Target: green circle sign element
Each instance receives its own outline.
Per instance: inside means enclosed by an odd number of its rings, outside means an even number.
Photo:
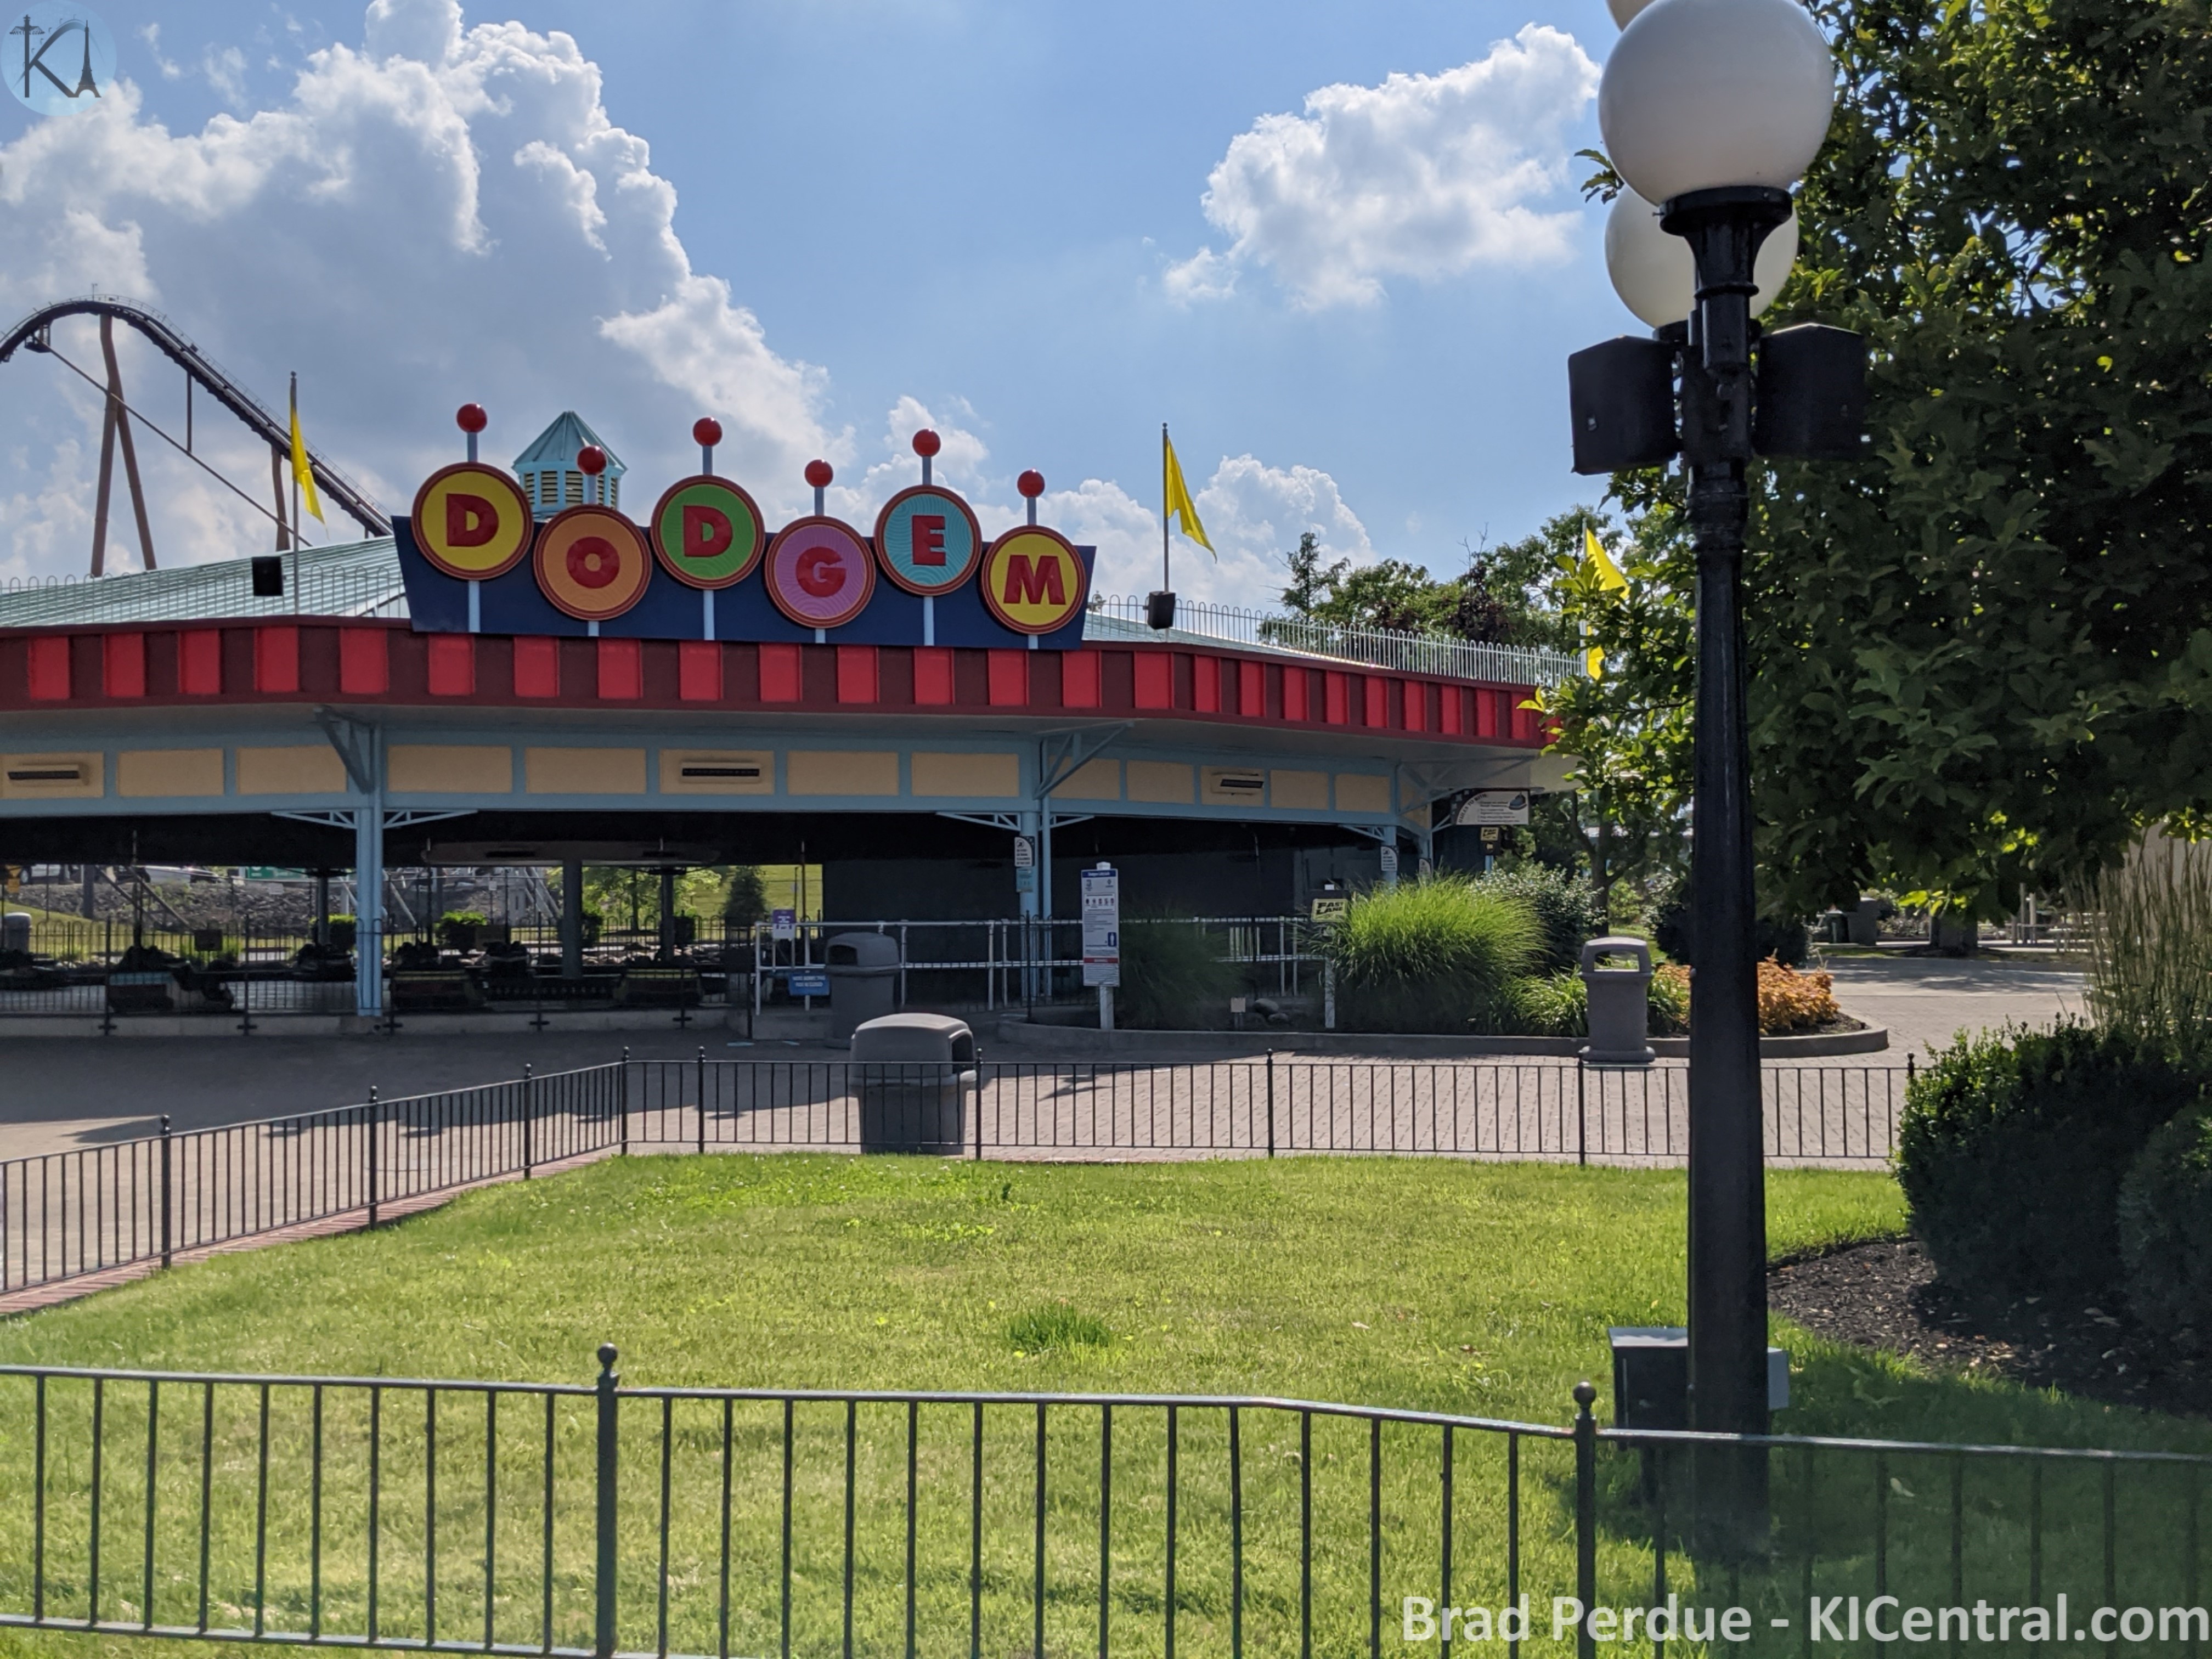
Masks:
[[[757,566],[766,542],[761,513],[749,493],[727,479],[710,475],[696,475],[674,483],[659,498],[650,522],[652,541],[659,563],[678,581],[697,589],[720,589],[742,581]]]

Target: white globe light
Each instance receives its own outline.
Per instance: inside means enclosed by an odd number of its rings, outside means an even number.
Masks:
[[[1691,191],[1735,185],[1791,186],[1808,167],[1826,135],[1833,106],[1835,65],[1830,46],[1797,0],[1653,0],[1626,27],[1603,70],[1599,95],[1599,117],[1607,153],[1623,179],[1650,202],[1662,202]]]
[[[1618,295],[1636,316],[1654,329],[1686,319],[1695,304],[1695,260],[1687,241],[1661,229],[1657,209],[1633,191],[1624,190],[1613,201],[1606,226],[1605,251],[1608,271]],[[1795,214],[1770,233],[1759,248],[1753,273],[1758,288],[1749,305],[1754,317],[1770,307],[1792,269],[1798,246],[1798,226]]]

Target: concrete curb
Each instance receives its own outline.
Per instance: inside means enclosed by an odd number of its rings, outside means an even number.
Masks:
[[[1284,1054],[1417,1059],[1442,1059],[1512,1055],[1571,1059],[1586,1045],[1587,1038],[1514,1036],[1457,1036],[1274,1030],[1237,1032],[1098,1030],[1031,1022],[1009,1017],[997,1026],[996,1041],[1014,1047],[1048,1047],[1081,1054],[1256,1058],[1270,1048]],[[1887,1028],[1870,1028],[1853,1032],[1815,1036],[1762,1037],[1761,1060],[1787,1060],[1879,1052],[1887,1048]],[[1686,1057],[1687,1037],[1652,1038],[1651,1048],[1662,1058]]]
[[[240,1036],[238,1010],[198,1014],[117,1016],[111,1035],[117,1037],[221,1037],[236,1042]],[[383,1022],[350,1014],[256,1013],[252,1014],[253,1036],[273,1038],[364,1037],[384,1035]],[[527,1011],[514,1012],[402,1013],[399,1021],[399,1036],[512,1033],[532,1029]],[[673,1010],[641,1008],[631,1010],[546,1011],[546,1030],[563,1032],[631,1031],[676,1028]],[[0,1039],[97,1037],[104,1036],[98,1016],[33,1016],[0,1018]],[[718,1006],[694,1010],[690,1029],[720,1033],[728,1029],[727,1011]]]

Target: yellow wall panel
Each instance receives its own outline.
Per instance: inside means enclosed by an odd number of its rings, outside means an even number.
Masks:
[[[775,769],[773,751],[704,751],[662,750],[659,759],[659,790],[665,794],[774,794]]]
[[[899,793],[898,756],[891,751],[817,751],[791,750],[786,756],[787,791],[793,795],[896,796]]]
[[[27,753],[0,755],[0,799],[96,799],[105,793],[105,757],[98,752]]]
[[[530,793],[580,794],[641,794],[645,792],[646,758],[643,748],[595,747],[529,747],[525,751],[526,789]]]
[[[1387,812],[1391,811],[1391,784],[1388,776],[1360,774],[1337,774],[1335,780],[1336,805],[1339,810],[1364,812]]]
[[[240,747],[236,753],[236,779],[239,793],[246,795],[279,794],[343,793],[349,783],[338,755],[326,744],[274,747]]]
[[[916,752],[911,757],[912,793],[917,796],[1015,798],[1020,794],[1019,758],[1014,754],[939,753]]]
[[[1188,804],[1194,799],[1194,769],[1188,763],[1133,760],[1127,763],[1128,800],[1164,804]]]
[[[149,798],[222,796],[224,793],[223,751],[221,748],[125,750],[118,756],[118,793],[124,797]]]
[[[1054,791],[1054,799],[1119,800],[1121,793],[1121,763],[1110,758],[1093,758],[1079,767]]]
[[[510,793],[514,788],[512,750],[504,745],[393,744],[387,753],[386,781],[390,790],[399,793]]]
[[[1278,809],[1326,811],[1329,807],[1328,775],[1319,771],[1292,769],[1273,769],[1269,774],[1270,805]]]

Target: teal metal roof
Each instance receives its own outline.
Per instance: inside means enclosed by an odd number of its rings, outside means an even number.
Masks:
[[[409,613],[394,542],[389,538],[301,549],[285,554],[287,592],[280,598],[257,598],[252,592],[250,557],[95,578],[11,579],[0,585],[0,628],[59,627],[99,623],[174,622],[291,615],[405,617]]]
[[[518,475],[546,469],[576,471],[578,453],[586,446],[598,446],[607,456],[606,477],[618,479],[627,468],[607,444],[574,410],[565,410],[516,459],[514,466]]]

